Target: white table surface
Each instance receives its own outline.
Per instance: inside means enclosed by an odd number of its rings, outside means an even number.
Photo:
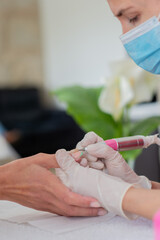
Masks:
[[[127,240],[152,240],[154,239],[152,226],[152,222],[148,220],[142,218],[132,221],[124,219],[117,216],[106,222],[104,222],[90,226],[86,228],[81,229],[70,232],[59,234],[57,234],[34,227],[27,223],[20,224],[7,221],[8,220],[0,220],[0,240],[39,240],[54,240],[52,239],[61,240],[83,240],[81,239],[88,240]]]

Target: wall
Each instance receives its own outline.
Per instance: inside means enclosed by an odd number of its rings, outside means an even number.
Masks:
[[[101,82],[101,78],[109,74],[109,70],[108,65],[110,61],[123,58],[124,54],[124,50],[118,36],[121,34],[121,28],[119,23],[113,16],[105,0],[47,0],[39,0],[43,41],[44,70],[45,72],[46,88],[53,89],[66,85],[76,84],[91,85],[95,85]]]
[[[25,85],[34,85],[38,86],[42,85],[43,76],[42,65],[41,46],[40,33],[39,18],[38,5],[37,0],[0,0],[0,87],[12,86],[13,87]]]

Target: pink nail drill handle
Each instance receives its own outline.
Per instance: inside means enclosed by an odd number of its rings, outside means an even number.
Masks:
[[[153,239],[158,240],[160,240],[160,210],[154,217],[153,223],[154,225],[154,230],[155,238]]]
[[[137,149],[143,148],[145,144],[144,141],[144,136],[133,136],[131,137],[126,137],[114,139],[106,140],[105,143],[112,148],[117,151],[125,151]]]
[[[148,136],[144,136],[140,135],[134,136],[125,137],[114,139],[106,140],[105,143],[109,146],[113,148],[114,150],[119,151],[125,151],[138,149],[147,148],[151,145],[154,144],[158,144],[156,145],[160,146],[160,141],[159,134],[155,134],[155,135]]]
[[[106,145],[110,146],[111,148],[117,151],[118,151],[118,144],[116,140],[114,139],[110,139],[112,140],[107,140],[105,141]]]
[[[160,148],[160,141],[159,134],[154,134],[156,135],[146,136],[139,135],[135,136],[132,136],[119,138],[111,139],[104,141],[106,144],[115,150],[120,152],[122,151],[126,151],[138,149],[147,148],[151,145],[153,144],[157,144]],[[83,151],[87,151],[87,147],[83,149],[81,150]]]

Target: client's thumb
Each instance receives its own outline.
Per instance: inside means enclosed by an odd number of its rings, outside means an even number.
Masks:
[[[57,162],[62,170],[67,171],[67,170],[72,168],[76,166],[77,165],[78,165],[72,157],[65,149],[60,149],[62,150],[58,150],[55,155]]]

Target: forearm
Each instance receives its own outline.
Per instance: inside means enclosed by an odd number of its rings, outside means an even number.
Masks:
[[[160,209],[160,190],[152,190],[142,189],[130,188],[126,194],[123,200],[122,206],[124,211],[127,211],[149,219],[152,219],[157,211]]]

